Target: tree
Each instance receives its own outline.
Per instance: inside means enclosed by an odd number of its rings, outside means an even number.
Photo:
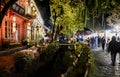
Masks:
[[[110,15],[108,16],[106,20],[108,24],[108,25],[113,27],[114,26],[119,26],[120,24],[120,6],[119,6],[115,8],[114,8]]]
[[[85,5],[88,9],[89,14],[88,15],[90,16],[88,16],[90,20],[89,21],[94,23],[91,25],[90,26],[90,27],[97,28],[99,28],[97,27],[104,28],[102,27],[107,25],[106,20],[107,16],[108,18],[110,14],[111,15],[114,11],[114,13],[119,14],[117,13],[119,10],[115,8],[120,7],[120,1],[116,0],[84,0]],[[92,22],[91,20],[92,18],[93,20]]]
[[[75,1],[71,0],[56,0],[58,1],[54,0],[50,0],[51,15],[51,19],[54,21],[55,21],[55,24],[56,28],[58,27],[56,26],[62,25],[63,27],[62,32],[65,34],[70,34],[74,32],[72,31],[75,31],[77,29],[82,29],[84,26],[84,16],[82,15],[84,10],[85,10],[84,7],[84,5],[82,1],[78,1],[74,0]],[[54,19],[54,16],[56,12],[55,20]]]
[[[5,6],[1,9],[0,14],[0,27],[2,23],[2,21],[7,11],[10,7],[10,6],[14,4],[17,0],[5,0],[5,2],[3,6]],[[2,3],[3,0],[0,1],[0,5],[1,7]]]

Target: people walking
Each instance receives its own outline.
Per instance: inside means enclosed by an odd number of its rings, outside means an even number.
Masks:
[[[102,37],[98,36],[98,47],[102,46],[101,45],[101,38]]]
[[[108,37],[106,44],[106,48],[108,48],[108,47],[110,40]]]
[[[116,55],[119,50],[119,44],[116,40],[116,38],[117,37],[113,36],[111,41],[109,42],[108,47],[108,52],[112,53],[111,54],[111,57],[112,65],[115,66],[116,59]]]
[[[104,52],[105,47],[105,43],[106,43],[105,37],[102,37],[102,48]]]
[[[91,48],[94,48],[95,42],[95,38],[93,37],[91,37]]]

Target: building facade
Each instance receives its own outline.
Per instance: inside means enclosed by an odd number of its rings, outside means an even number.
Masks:
[[[28,37],[32,40],[38,40],[41,38],[39,37],[43,37],[46,33],[45,32],[46,27],[44,26],[44,22],[42,18],[41,14],[35,2],[33,1],[35,0],[31,0],[32,5],[35,7],[35,11],[36,17],[31,25],[30,26],[32,27],[27,27],[27,37]],[[31,33],[30,31],[31,29]]]
[[[2,19],[2,24],[0,28],[0,46],[1,46],[7,41],[9,41],[11,45],[12,44],[21,43],[22,40],[26,39],[35,40],[39,40],[40,37],[46,35],[46,30],[45,32],[46,28],[48,30],[50,29],[44,25],[44,22],[41,16],[41,14],[35,2],[33,1],[35,0],[19,0],[13,4],[8,10],[6,13],[6,16],[5,14],[3,21]],[[0,7],[2,7],[3,8],[5,4],[5,2],[6,4],[8,0],[1,0],[1,4],[2,4]],[[1,8],[0,12],[2,10]]]
[[[27,29],[29,32],[28,28],[33,22],[33,21],[36,17],[35,11],[35,7],[31,5],[33,4],[30,3],[30,0],[19,0],[11,6],[6,13],[6,16],[5,14],[3,21],[2,19],[2,24],[0,28],[0,45],[1,45],[5,42],[9,40],[10,43],[19,43],[23,40],[26,39],[27,35]],[[2,3],[1,7],[4,7],[4,5],[6,2],[6,0],[3,0],[1,1]]]

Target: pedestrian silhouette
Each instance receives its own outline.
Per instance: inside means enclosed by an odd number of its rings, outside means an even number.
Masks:
[[[102,36],[102,48],[104,51],[106,41],[104,36],[103,38]]]
[[[116,38],[117,37],[113,36],[111,41],[109,42],[108,47],[108,52],[112,53],[111,54],[111,57],[112,65],[115,66],[116,59],[116,55],[119,50],[119,44],[116,40]]]

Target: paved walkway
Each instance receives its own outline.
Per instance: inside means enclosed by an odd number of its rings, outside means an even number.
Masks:
[[[120,69],[119,58],[119,54],[117,54],[116,62],[116,66],[112,66],[111,64],[111,60],[110,53],[108,53],[105,51],[103,51],[101,47],[99,48],[95,48],[91,50],[93,51],[95,58],[95,63],[97,67],[97,71],[96,75],[98,75],[95,77],[120,77]]]
[[[18,51],[23,50],[21,49],[26,49],[28,47],[25,46],[21,46],[23,47],[18,47],[10,49],[7,49],[0,51],[0,56],[4,56],[15,52]]]

